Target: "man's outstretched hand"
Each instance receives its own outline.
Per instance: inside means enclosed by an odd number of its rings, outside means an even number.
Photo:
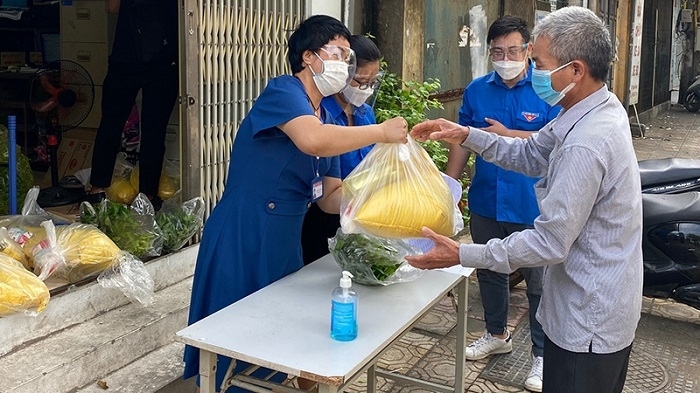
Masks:
[[[410,256],[404,257],[409,264],[417,268],[424,269],[433,269],[449,267],[459,264],[459,243],[445,236],[436,233],[427,227],[423,227],[422,232],[423,236],[433,241],[436,245],[427,253],[422,255]]]
[[[413,127],[410,134],[413,138],[419,141],[434,140],[442,140],[446,142],[459,145],[466,139],[469,133],[469,127],[463,126],[445,119],[441,118],[433,120],[428,120],[418,124]]]

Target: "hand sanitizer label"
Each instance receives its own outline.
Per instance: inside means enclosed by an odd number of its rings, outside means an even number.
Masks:
[[[355,304],[354,302],[342,303],[343,302],[332,301],[331,337],[340,341],[348,341],[357,337],[357,328]]]

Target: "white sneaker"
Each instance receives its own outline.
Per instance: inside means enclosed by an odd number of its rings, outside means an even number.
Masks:
[[[487,331],[483,336],[466,347],[465,351],[466,359],[471,360],[477,360],[485,358],[490,355],[495,354],[502,354],[512,352],[512,339],[510,332],[506,331],[508,336],[504,339],[497,338],[493,336]]]
[[[535,356],[533,354],[532,363],[532,367],[529,373],[524,385],[527,390],[534,392],[542,392],[543,380],[543,357]]]

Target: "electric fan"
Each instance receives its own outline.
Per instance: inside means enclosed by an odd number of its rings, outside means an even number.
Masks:
[[[36,115],[37,126],[41,133],[45,134],[49,154],[51,177],[51,187],[42,189],[37,200],[38,204],[43,207],[59,206],[79,202],[85,195],[84,189],[67,188],[59,186],[57,152],[62,132],[75,128],[82,123],[91,111],[94,101],[94,87],[92,79],[86,69],[79,64],[68,60],[56,60],[38,69],[31,78],[29,98],[31,107]]]

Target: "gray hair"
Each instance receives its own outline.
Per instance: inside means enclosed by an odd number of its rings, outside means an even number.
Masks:
[[[613,50],[609,31],[600,18],[595,15],[592,11],[586,8],[576,6],[562,7],[546,16],[534,27],[533,34],[536,40],[538,36],[544,36],[550,39],[549,54],[560,62],[558,64],[565,64],[573,60],[580,60],[586,63],[594,80],[605,81],[613,58]]]

